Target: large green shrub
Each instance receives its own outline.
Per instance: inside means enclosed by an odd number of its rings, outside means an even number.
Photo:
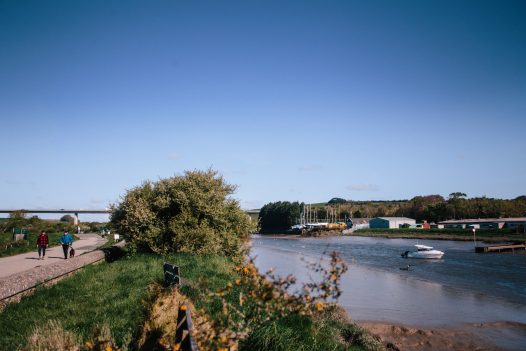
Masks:
[[[240,253],[244,242],[248,237],[251,227],[250,219],[240,208],[238,202],[230,197],[236,187],[226,183],[218,173],[210,169],[206,171],[187,171],[181,176],[176,176],[154,182],[148,181],[128,191],[119,204],[112,206],[111,223],[114,228],[125,237],[131,248],[138,251],[159,253],[178,252],[188,252],[204,254],[216,254],[234,256]]]
[[[304,203],[281,201],[279,202],[272,202],[267,204],[262,207],[259,214],[260,222],[260,233],[270,233],[278,231],[284,231],[290,229],[291,226],[298,223]]]

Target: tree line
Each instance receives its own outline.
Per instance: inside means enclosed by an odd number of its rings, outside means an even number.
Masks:
[[[452,192],[447,199],[440,195],[435,195],[416,196],[409,200],[379,201],[359,201],[345,200],[341,198],[333,198],[326,203],[314,206],[318,218],[323,219],[330,218],[329,213],[336,211],[336,218],[341,221],[350,218],[397,217],[409,217],[419,221],[438,222],[453,219],[481,218],[520,217],[526,216],[526,195],[519,196],[514,199],[503,199],[489,198],[484,196],[469,198],[462,192]],[[289,229],[292,225],[297,224],[304,207],[304,203],[297,202],[278,201],[269,203],[262,207],[259,220],[260,232],[274,232]]]

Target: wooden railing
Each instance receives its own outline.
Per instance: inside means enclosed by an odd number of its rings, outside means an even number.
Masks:
[[[195,339],[192,334],[192,322],[189,309],[186,303],[182,303],[179,307],[177,321],[176,333],[175,338],[175,345],[174,350],[189,351],[197,351],[198,349]]]
[[[192,334],[192,320],[190,315],[190,311],[186,303],[181,303],[178,309],[177,321],[173,351],[197,351],[198,349],[196,341]],[[178,266],[168,263],[164,263],[163,267],[164,273],[164,280],[166,285],[176,286],[180,284],[180,270]]]

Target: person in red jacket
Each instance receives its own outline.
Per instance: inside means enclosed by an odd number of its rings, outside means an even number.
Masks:
[[[37,240],[36,244],[38,248],[39,260],[43,260],[45,256],[45,252],[48,245],[48,238],[47,234],[43,231],[42,230],[37,239]]]

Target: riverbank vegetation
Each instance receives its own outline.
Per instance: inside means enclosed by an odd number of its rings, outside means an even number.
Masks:
[[[231,197],[235,187],[226,183],[214,170],[187,172],[183,175],[144,184],[130,190],[112,209],[111,224],[128,241],[126,256],[115,262],[91,266],[51,287],[37,289],[36,293],[23,299],[20,303],[7,306],[0,316],[0,327],[7,332],[0,341],[0,349],[48,350],[54,341],[60,340],[60,349],[69,350],[164,350],[178,349],[174,342],[174,324],[179,306],[183,302],[189,306],[194,324],[194,336],[201,350],[373,350],[382,349],[381,342],[347,320],[346,314],[334,303],[340,295],[339,282],[347,267],[335,252],[330,255],[330,260],[311,265],[314,274],[321,277],[319,281],[299,284],[294,276],[280,277],[270,272],[262,275],[247,255],[247,241],[253,227],[249,218]],[[179,265],[182,284],[176,289],[163,285],[162,268],[164,261]]]
[[[320,349],[323,342],[332,349],[347,349],[353,343],[342,337],[342,331],[336,332],[335,328],[344,328],[347,332],[354,329],[341,321],[330,321],[322,317],[326,311],[337,308],[327,300],[339,297],[338,282],[345,269],[345,264],[334,254],[330,271],[326,271],[321,265],[314,268],[317,272],[327,272],[320,284],[305,285],[297,294],[291,294],[290,289],[295,282],[293,277],[285,278],[261,275],[252,263],[246,261],[246,244],[254,225],[231,196],[236,189],[214,171],[210,170],[186,172],[182,175],[153,182],[147,182],[127,192],[120,203],[112,207],[111,224],[126,239],[132,252],[138,255],[171,255],[172,259],[177,261],[177,255],[186,254],[205,261],[212,257],[221,257],[232,266],[229,273],[211,266],[198,270],[195,276],[181,274],[187,283],[180,288],[181,298],[189,300],[196,310],[195,315],[196,339],[202,349],[274,349],[298,349],[309,350]],[[222,279],[223,288],[218,291],[213,291],[209,279]],[[329,338],[325,332],[327,328],[334,329]],[[166,345],[169,341],[156,340]],[[154,329],[164,328],[157,325]]]
[[[4,331],[0,343],[0,349],[46,350],[40,346],[64,341],[62,350],[105,350],[109,345],[115,350],[160,350],[171,343],[173,334],[165,335],[172,330],[178,304],[182,298],[193,303],[193,318],[200,331],[211,338],[216,343],[202,349],[219,349],[219,343],[228,344],[232,335],[240,335],[247,330],[231,329],[241,322],[233,316],[229,322],[224,318],[242,313],[247,321],[256,323],[238,345],[240,350],[370,350],[381,349],[381,343],[362,329],[350,323],[336,306],[313,303],[314,313],[304,313],[310,308],[308,304],[296,306],[283,315],[275,315],[284,312],[282,294],[279,300],[272,295],[280,292],[261,280],[250,265],[238,266],[232,259],[222,256],[207,256],[183,253],[164,256],[149,254],[133,254],[115,262],[91,266],[51,287],[38,289],[33,295],[25,297],[17,304],[8,305],[0,315],[0,327]],[[183,281],[179,290],[163,287],[162,264],[167,261],[180,266]],[[287,280],[273,279],[274,283],[285,287]],[[165,321],[154,328],[149,327],[155,321]],[[264,300],[260,299],[266,291],[269,295]],[[224,314],[225,308],[231,309],[231,314]],[[176,302],[170,305],[168,295]],[[165,306],[155,310],[155,305]],[[229,334],[220,334],[228,330]]]

